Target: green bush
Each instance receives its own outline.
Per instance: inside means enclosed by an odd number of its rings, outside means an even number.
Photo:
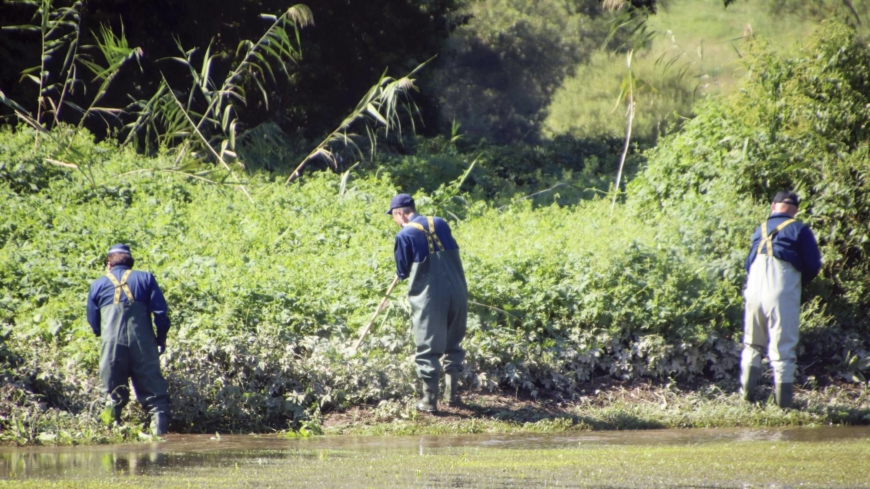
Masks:
[[[301,186],[270,182],[267,175],[249,177],[254,204],[233,187],[213,184],[158,170],[173,166],[171,157],[144,158],[122,147],[93,172],[95,188],[81,171],[67,170],[38,191],[18,188],[7,178],[0,185],[4,223],[0,252],[0,281],[3,285],[2,322],[9,331],[8,347],[23,359],[6,374],[38,395],[50,396],[49,405],[85,415],[98,397],[96,373],[98,343],[83,320],[88,284],[103,273],[101,260],[109,243],[121,241],[132,244],[139,268],[154,272],[171,306],[170,348],[162,360],[171,387],[175,428],[184,430],[251,429],[296,426],[325,409],[407,396],[415,391],[408,305],[401,290],[377,324],[362,356],[350,356],[350,347],[393,274],[392,244],[395,228],[382,209],[396,189],[387,174],[351,177],[342,194],[340,177],[327,173],[312,174]],[[465,200],[463,221],[454,223],[471,285],[472,304],[467,382],[493,388],[502,385],[571,396],[591,374],[608,372],[618,376],[699,374],[710,366],[706,359],[720,340],[709,328],[728,325],[716,302],[722,293],[691,260],[647,240],[654,232],[621,213],[611,220],[606,200],[594,200],[575,208],[553,206],[538,208],[529,200],[518,201],[500,210],[479,200]],[[25,128],[2,135],[12,161],[31,152],[34,134]],[[451,193],[440,187],[417,195],[422,212],[443,208]],[[726,361],[715,368],[720,375],[730,364]],[[683,334],[687,340],[675,346],[673,340]]]
[[[624,145],[624,138],[579,139],[568,137],[558,137],[549,142],[535,145],[518,142],[505,145],[498,145],[486,141],[447,143],[442,138],[424,139],[404,147],[413,154],[379,154],[377,164],[388,172],[394,184],[405,191],[430,193],[460,178],[474,163],[474,167],[462,183],[461,189],[475,199],[482,199],[497,208],[534,194],[530,199],[537,205],[572,205],[607,191],[613,184]],[[638,138],[631,146],[626,161],[625,174],[633,175],[645,160],[642,152],[651,146],[651,140]]]
[[[617,103],[628,76],[625,53],[609,54],[602,51],[592,56],[588,63],[578,66],[574,74],[566,78],[553,95],[543,125],[543,134],[547,137],[570,134],[576,137],[624,137],[626,130],[625,103]],[[635,55],[632,65],[633,76],[637,79],[634,95],[636,107],[632,133],[635,138],[654,139],[677,120],[691,115],[695,99],[704,95],[702,90],[694,91],[699,84],[698,77],[691,74],[680,74],[685,65],[678,64],[672,68],[665,68],[666,62],[655,64],[660,55],[653,51]]]
[[[870,208],[867,180],[870,165],[870,50],[866,41],[844,24],[827,23],[796,56],[784,56],[757,45],[745,57],[746,76],[739,89],[726,97],[707,100],[697,109],[698,115],[678,133],[663,139],[648,155],[648,165],[630,186],[628,205],[637,210],[638,217],[664,222],[678,222],[679,233],[688,251],[707,260],[738,291],[744,276],[741,269],[751,231],[768,213],[771,196],[780,188],[794,188],[804,199],[799,217],[812,227],[820,243],[824,264],[823,272],[806,293],[803,314],[806,355],[823,362],[835,362],[857,349],[866,352],[866,335],[870,326],[866,313],[870,304],[867,292]]]

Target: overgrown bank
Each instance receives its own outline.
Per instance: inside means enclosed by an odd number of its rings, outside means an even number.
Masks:
[[[445,408],[437,415],[420,415],[413,408],[412,402],[382,401],[376,405],[363,406],[325,415],[322,433],[330,435],[428,435],[542,433],[577,431],[751,427],[857,425],[870,423],[870,390],[865,386],[854,387],[841,385],[822,387],[808,381],[798,393],[796,409],[783,410],[774,405],[772,389],[768,389],[765,401],[748,405],[736,392],[736,383],[728,379],[718,382],[691,383],[682,386],[678,383],[622,382],[600,379],[575,400],[543,399],[531,400],[503,394],[474,393],[467,396],[461,408]]]
[[[350,347],[393,274],[392,245],[394,226],[383,214],[383,205],[396,190],[384,176],[352,180],[342,195],[340,178],[325,173],[312,176],[305,184],[289,187],[260,179],[249,187],[256,202],[229,188],[180,181],[177,175],[137,173],[116,177],[147,164],[162,168],[168,161],[144,161],[132,152],[109,152],[106,163],[95,170],[95,180],[109,184],[92,189],[77,172],[60,173],[39,184],[40,191],[5,191],[4,212],[9,217],[3,229],[4,321],[12,368],[23,390],[37,390],[49,404],[83,412],[92,408],[96,395],[97,343],[83,321],[81,312],[89,282],[100,274],[105,242],[124,241],[133,245],[140,268],[154,270],[171,306],[173,326],[164,363],[173,394],[174,430],[229,430],[295,427],[321,410],[409,396],[414,390],[407,308],[401,289],[377,325],[362,355],[351,356]],[[696,274],[697,266],[656,245],[651,228],[637,235],[637,225],[623,212],[611,219],[606,200],[593,200],[569,209],[555,206],[538,209],[523,201],[500,211],[479,201],[461,209],[465,219],[454,224],[472,288],[472,311],[468,340],[468,384],[489,390],[503,387],[570,397],[593,375],[608,373],[628,377],[643,374],[725,375],[732,361],[710,365],[701,358],[720,348],[733,353],[733,345],[716,334],[681,346],[678,354],[670,353],[664,338],[690,326],[684,317],[711,315],[724,329],[728,322],[711,304],[725,292]],[[421,211],[443,214],[455,204],[447,191],[417,195]],[[32,135],[23,130],[4,139],[31,152]],[[679,310],[660,309],[654,318],[644,312],[649,302],[678,305]],[[687,297],[682,288],[692,282],[702,286]],[[656,334],[632,340],[635,328]],[[636,297],[619,307],[623,294]],[[653,280],[669,286],[652,288]],[[641,280],[626,280],[629,272]]]
[[[455,216],[453,227],[463,253],[471,294],[466,385],[485,392],[505,389],[534,398],[578,399],[594,378],[724,380],[736,373],[741,328],[743,261],[750,231],[765,216],[769,195],[780,186],[795,186],[807,204],[801,217],[817,230],[825,259],[824,277],[806,292],[798,380],[811,389],[837,378],[861,381],[867,355],[867,254],[870,211],[865,175],[870,166],[866,122],[870,104],[870,49],[847,28],[835,25],[822,32],[799,58],[787,59],[755,50],[742,91],[702,104],[699,115],[649,153],[649,164],[631,184],[625,201],[610,215],[610,201],[595,198],[570,206],[533,206],[529,199],[498,207],[447,185],[416,195],[421,212]],[[101,262],[107,244],[120,241],[131,243],[139,266],[155,273],[170,303],[173,326],[163,360],[173,398],[173,431],[301,429],[316,431],[324,412],[403,399],[415,391],[407,308],[400,289],[358,356],[349,349],[392,276],[393,223],[383,215],[384,204],[397,189],[388,170],[341,177],[321,172],[288,187],[265,174],[250,175],[247,187],[254,202],[233,188],[174,173],[172,156],[144,158],[127,149],[93,144],[83,136],[73,144],[99,162],[86,171],[48,164],[52,142],[22,129],[0,137],[0,261],[3,393],[0,402],[0,437],[37,441],[37,435],[81,422],[94,427],[101,404],[96,386],[97,343],[82,318],[88,283],[102,273]],[[860,413],[838,418],[842,422],[867,422]]]

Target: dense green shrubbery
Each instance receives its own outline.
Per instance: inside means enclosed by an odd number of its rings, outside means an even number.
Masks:
[[[97,345],[82,317],[88,284],[102,273],[101,260],[108,242],[124,241],[133,244],[139,267],[155,272],[173,309],[169,352],[163,358],[174,397],[174,421],[177,429],[284,427],[316,412],[318,406],[339,406],[407,395],[415,390],[406,300],[393,301],[376,328],[364,356],[349,357],[349,347],[393,274],[392,243],[395,227],[381,212],[395,190],[387,176],[353,178],[342,195],[338,176],[316,173],[302,185],[285,186],[252,176],[253,205],[234,188],[182,180],[185,176],[158,172],[121,174],[137,169],[170,167],[168,158],[145,159],[128,150],[114,150],[93,172],[97,187],[92,188],[82,173],[71,169],[38,191],[22,191],[3,180],[0,276],[4,291],[1,321],[10,330],[9,347],[23,359],[5,374],[25,384],[38,377],[31,390],[52,394],[48,404],[78,412],[88,410],[96,398]],[[595,200],[576,209],[551,207],[535,210],[528,200],[499,211],[478,201],[464,208],[465,221],[455,223],[455,233],[462,246],[474,302],[470,328],[468,381],[491,388],[504,385],[573,396],[592,373],[605,371],[621,376],[702,372],[711,347],[723,348],[702,324],[728,325],[716,305],[720,290],[695,272],[699,267],[650,240],[652,229],[639,229],[627,217],[608,218],[608,203]],[[11,162],[32,151],[33,133],[25,129],[2,135],[3,157]],[[436,189],[431,195],[417,194],[422,212],[441,207],[444,189]],[[687,342],[674,345],[672,339],[683,333]]]
[[[677,134],[665,138],[648,156],[649,165],[630,186],[628,202],[641,218],[664,222],[679,222],[679,232],[689,253],[708,259],[711,268],[733,284],[735,290],[743,283],[741,268],[750,230],[765,217],[770,197],[780,188],[795,188],[804,200],[799,218],[810,224],[820,241],[824,263],[823,275],[810,286],[803,312],[806,354],[820,363],[832,363],[858,351],[865,357],[870,323],[865,312],[870,308],[868,290],[870,239],[870,195],[867,182],[870,165],[870,53],[867,41],[839,23],[828,24],[794,57],[782,57],[756,45],[746,58],[747,76],[740,90],[724,98],[704,101],[695,117]]]
[[[734,375],[741,332],[743,260],[751,230],[765,215],[770,193],[778,186],[794,185],[806,198],[805,218],[820,236],[826,263],[824,277],[814,286],[804,312],[806,332],[800,366],[837,372],[846,353],[866,357],[866,260],[868,208],[865,189],[870,51],[843,27],[831,26],[799,59],[785,60],[757,50],[742,91],[704,104],[700,115],[649,153],[649,164],[630,186],[627,200],[611,216],[609,200],[595,198],[570,206],[535,206],[531,200],[517,200],[499,207],[473,195],[493,197],[486,188],[454,200],[456,188],[420,183],[417,203],[423,213],[450,211],[463,218],[452,223],[463,254],[471,295],[466,382],[489,390],[503,387],[568,398],[582,394],[587,380],[602,373],[624,379]],[[3,329],[2,375],[19,394],[3,396],[1,424],[47,408],[89,414],[96,399],[97,342],[83,319],[88,284],[99,275],[106,246],[121,240],[133,245],[139,267],[156,273],[173,311],[168,353],[161,358],[173,393],[174,430],[297,428],[324,409],[407,396],[415,390],[407,301],[401,288],[375,327],[361,355],[352,356],[349,348],[393,274],[392,241],[396,228],[382,212],[398,181],[412,182],[434,158],[395,157],[392,175],[384,171],[341,178],[327,172],[313,175],[287,187],[260,174],[249,176],[253,203],[235,189],[156,170],[172,166],[172,157],[143,158],[128,150],[93,145],[93,173],[47,167],[33,148],[34,133],[24,128],[0,137],[0,157],[4,163],[26,162],[33,170],[0,173],[0,284],[0,325]],[[487,158],[496,163],[473,178],[516,180],[520,164],[491,149]],[[467,165],[451,148],[442,157],[461,172]],[[52,155],[51,140],[43,140],[38,150]]]
[[[626,131],[626,121],[624,104],[620,104],[620,94],[628,75],[625,53],[611,54],[599,51],[585,64],[578,67],[573,75],[567,77],[553,95],[541,128],[544,136],[565,135],[588,138],[624,135]],[[705,95],[705,91],[698,89],[700,76],[681,76],[680,71],[684,66],[665,68],[665,63],[656,64],[656,59],[663,55],[651,50],[635,57],[632,62],[632,75],[638,81],[633,93],[636,107],[632,133],[634,137],[653,139],[681,119],[691,115],[695,101]]]
[[[379,154],[376,164],[389,169],[392,183],[408,192],[433,192],[445,183],[460,179],[474,162],[474,167],[463,181],[461,189],[468,192],[474,199],[482,199],[495,206],[501,206],[534,193],[533,202],[540,205],[558,204],[571,205],[606,191],[612,186],[624,146],[624,140],[611,138],[581,139],[559,137],[545,144],[532,145],[519,142],[508,145],[495,145],[483,140],[468,142],[461,140],[451,143],[439,138],[426,139],[405,147],[412,155]],[[634,174],[645,161],[643,151],[651,147],[651,141],[639,139],[631,145],[626,162],[626,174]]]

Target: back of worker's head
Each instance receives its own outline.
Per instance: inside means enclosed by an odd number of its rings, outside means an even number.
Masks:
[[[106,265],[113,266],[122,266],[133,267],[135,262],[130,249],[128,245],[124,244],[115,244],[109,248],[105,261]]]
[[[412,196],[408,194],[398,194],[391,199],[389,210],[385,213],[388,215],[392,215],[397,209],[403,214],[409,214],[417,212],[414,200]]]
[[[793,217],[797,214],[800,202],[798,195],[794,192],[789,190],[783,190],[776,194],[772,201],[771,208],[772,212],[777,213],[786,213]]]

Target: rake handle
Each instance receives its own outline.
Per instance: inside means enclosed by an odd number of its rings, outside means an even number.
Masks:
[[[386,304],[389,298],[389,296],[399,281],[398,275],[396,275],[389,287],[384,297],[378,306],[374,314],[369,322],[365,327],[360,337],[354,346],[353,351],[356,352],[359,348],[365,337],[371,328],[375,320]]]

